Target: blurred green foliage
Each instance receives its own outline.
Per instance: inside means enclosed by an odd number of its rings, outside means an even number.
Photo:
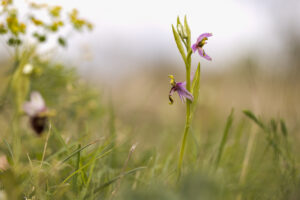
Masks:
[[[243,199],[298,199],[299,179],[297,149],[292,147],[299,142],[292,140],[295,129],[289,130],[285,120],[278,118],[272,118],[268,120],[264,117],[260,117],[248,110],[244,112],[244,116],[231,113],[227,120],[218,120],[213,115],[206,118],[207,122],[211,121],[213,125],[207,124],[201,125],[197,124],[198,116],[196,112],[191,134],[188,138],[186,159],[183,164],[183,175],[180,181],[176,182],[176,167],[178,151],[176,140],[181,132],[182,124],[176,122],[175,118],[168,118],[170,125],[161,126],[159,121],[152,121],[142,123],[143,119],[134,119],[134,113],[127,114],[125,119],[119,115],[117,110],[120,106],[107,101],[102,93],[92,86],[85,83],[77,74],[75,69],[54,62],[41,59],[33,48],[20,53],[20,59],[12,79],[6,78],[1,81],[3,86],[11,86],[10,90],[4,88],[0,93],[7,97],[2,99],[0,117],[1,133],[0,156],[6,156],[9,165],[8,169],[2,169],[0,173],[1,192],[9,199],[18,199],[22,198],[33,199],[130,199],[236,199],[240,194]],[[48,107],[56,111],[56,115],[50,118],[48,129],[40,138],[32,131],[28,123],[28,118],[18,111],[15,105],[19,104],[16,97],[20,95],[23,102],[28,99],[29,92],[24,92],[24,86],[30,91],[39,91],[44,98]],[[131,152],[130,148],[137,132],[129,127],[126,121],[131,119],[140,126],[144,123],[149,123],[153,128],[143,128],[144,142],[158,140],[156,144],[146,148],[141,145]],[[241,184],[239,180],[248,141],[253,131],[257,132],[254,149],[251,154],[245,181]],[[160,137],[153,139],[148,138],[156,126],[160,127]],[[31,73],[23,70],[28,62],[32,65]],[[1,77],[7,77],[12,71],[8,69]],[[28,84],[23,84],[25,80],[30,80]]]

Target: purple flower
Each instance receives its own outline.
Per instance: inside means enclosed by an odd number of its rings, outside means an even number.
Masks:
[[[212,36],[212,33],[204,33],[200,35],[197,40],[195,44],[192,45],[192,49],[194,53],[197,49],[199,54],[199,55],[206,59],[211,61],[212,60],[211,57],[206,54],[203,48],[204,45],[208,43],[205,41],[209,39],[207,38]]]
[[[30,117],[30,120],[31,126],[35,132],[39,135],[43,132],[46,126],[48,118],[47,113],[47,108],[44,100],[39,92],[32,92],[30,96],[30,101],[24,103],[23,108],[24,112]]]
[[[185,102],[185,99],[190,99],[188,100],[193,101],[193,95],[185,88],[186,82],[180,82],[176,83],[173,75],[169,75],[169,76],[171,79],[170,84],[171,82],[172,87],[169,93],[169,96],[170,104],[173,104],[174,100],[173,100],[172,96],[174,92],[177,92],[182,102]]]

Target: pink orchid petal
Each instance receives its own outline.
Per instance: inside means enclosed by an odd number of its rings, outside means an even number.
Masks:
[[[201,42],[204,38],[211,37],[212,35],[212,33],[204,33],[200,35],[197,39],[197,43]]]
[[[203,49],[199,47],[198,50],[198,52],[201,57],[204,57],[203,53]]]
[[[192,45],[192,49],[194,53],[197,49],[197,43],[196,43]]]
[[[186,88],[181,85],[177,85],[179,84],[175,85],[177,86],[177,90],[176,90],[179,95],[180,96],[181,96],[190,100],[193,101],[193,96]]]

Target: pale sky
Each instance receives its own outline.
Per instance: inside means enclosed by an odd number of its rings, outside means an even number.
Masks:
[[[249,49],[254,50],[258,55],[262,56],[266,53],[280,49],[273,33],[273,25],[270,17],[264,8],[248,1],[232,0],[184,0],[153,0],[149,1],[135,0],[112,0],[108,1],[94,0],[37,0],[34,2],[45,2],[51,5],[62,5],[65,11],[76,7],[80,12],[80,16],[90,20],[96,26],[92,33],[73,34],[69,41],[69,46],[67,50],[59,50],[58,59],[62,59],[74,65],[80,65],[79,68],[82,72],[97,70],[104,74],[110,75],[118,73],[129,72],[144,65],[146,61],[148,66],[154,65],[160,59],[172,59],[173,62],[181,62],[173,37],[171,29],[171,23],[176,24],[176,19],[178,15],[183,19],[184,15],[187,15],[192,34],[193,42],[202,32],[209,32],[213,33],[213,37],[209,38],[208,43],[205,47],[206,52],[213,58],[213,62],[204,61],[195,55],[195,62],[200,60],[212,69],[224,66],[224,62],[233,62],[240,56],[244,56],[249,53]],[[19,6],[23,6],[23,0],[15,0]],[[88,61],[84,60],[87,56],[91,59]]]

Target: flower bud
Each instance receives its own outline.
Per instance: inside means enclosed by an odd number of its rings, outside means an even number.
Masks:
[[[177,31],[180,36],[182,39],[186,39],[188,37],[187,32],[184,27],[180,24],[177,24]]]

